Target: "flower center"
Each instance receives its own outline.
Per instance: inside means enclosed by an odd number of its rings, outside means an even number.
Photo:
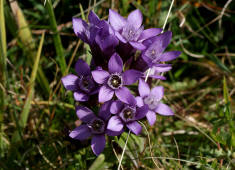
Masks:
[[[150,109],[155,109],[159,103],[159,99],[158,99],[154,96],[152,95],[150,95],[144,98],[144,103],[148,105]]]
[[[89,82],[85,79],[83,79],[82,82],[83,87],[85,87],[87,89],[89,86]]]
[[[129,108],[123,111],[124,117],[126,119],[131,119],[133,116],[133,111]]]
[[[105,125],[104,121],[98,118],[94,119],[90,124],[90,127],[92,131],[94,134],[98,134],[103,133],[105,129]]]
[[[138,40],[136,39],[138,39],[138,35],[137,34],[138,30],[136,30],[133,26],[129,25],[125,27],[124,26],[122,34],[124,38],[128,41]]]
[[[123,121],[127,122],[133,120],[134,120],[135,116],[136,110],[135,108],[130,106],[125,106],[127,107],[123,107],[125,108],[121,111],[120,116],[121,117]]]
[[[82,91],[87,92],[88,92],[94,88],[95,86],[95,85],[91,77],[89,76],[85,76],[87,77],[80,77],[80,79],[78,85]]]
[[[114,89],[117,89],[121,87],[123,82],[122,77],[121,75],[117,74],[113,74],[109,77],[108,84],[109,86]]]
[[[149,57],[153,60],[157,58],[157,55],[155,49],[153,49],[149,51]]]

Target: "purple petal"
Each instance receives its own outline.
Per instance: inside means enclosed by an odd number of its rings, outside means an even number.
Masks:
[[[143,54],[146,52],[143,52],[141,56],[144,61],[148,64],[148,68],[151,68],[153,64],[152,62],[154,61],[149,57]]]
[[[68,74],[68,75],[63,77],[61,80],[65,88],[68,90],[74,91],[77,90],[77,86],[76,82],[78,79],[78,77],[77,76],[72,74]]]
[[[111,101],[107,101],[109,102],[105,102],[101,107],[99,111],[99,118],[100,116],[103,120],[107,121],[105,120],[108,120],[111,115],[110,111],[110,107],[112,103]]]
[[[126,43],[127,43],[127,42],[120,33],[116,31],[115,34],[115,35],[121,42]]]
[[[135,98],[131,93],[128,88],[124,87],[121,88],[115,91],[115,93],[118,99],[125,103],[135,106],[136,105],[136,101]]]
[[[134,26],[134,27],[138,29],[142,24],[143,18],[141,11],[138,9],[137,9],[133,11],[128,15],[127,22]]]
[[[106,71],[104,70],[95,70],[91,72],[92,74],[93,79],[99,84],[104,84],[104,83],[107,79],[110,74]]]
[[[144,104],[142,97],[138,96],[136,97],[135,98],[137,103],[135,104],[139,107],[142,107]]]
[[[149,48],[150,52],[153,48],[155,50],[156,54],[159,54],[163,52],[166,48],[170,42],[170,41],[172,37],[172,33],[170,31],[166,31],[168,32],[165,32],[159,35],[149,39],[145,40],[143,43],[145,46],[149,46],[148,50]]]
[[[139,41],[142,41],[151,37],[153,37],[161,33],[162,29],[158,28],[149,28],[151,29],[147,29],[142,32],[139,38]]]
[[[99,97],[98,95],[99,101],[101,103],[111,100],[114,94],[114,91],[110,88],[104,85],[104,86],[101,87],[99,91]]]
[[[95,135],[92,137],[91,146],[92,150],[97,157],[101,152],[103,152],[103,151],[105,147],[106,140],[105,139],[105,135]]]
[[[120,56],[116,53],[114,53],[111,57],[108,63],[108,68],[110,73],[121,73],[123,69],[123,62]]]
[[[136,82],[139,78],[143,76],[143,73],[139,71],[131,69],[129,70],[128,70],[123,73],[124,85],[130,85]]]
[[[113,114],[116,114],[120,112],[123,107],[123,103],[121,101],[117,100],[115,101],[113,101],[110,108],[110,112]]]
[[[145,97],[149,95],[150,93],[150,89],[148,85],[144,80],[140,79],[139,80],[138,90],[141,97]]]
[[[129,42],[132,46],[133,47],[136,49],[141,50],[143,50],[147,47],[142,44],[143,43],[137,42]]]
[[[170,52],[166,52],[162,54],[159,60],[160,61],[162,62],[169,61],[176,59],[181,53],[180,51],[168,51]]]
[[[95,40],[96,40],[97,43],[103,52],[105,52],[109,50],[109,48],[113,48],[118,45],[118,39],[113,35],[107,35],[106,37],[102,36],[96,36]]]
[[[84,61],[82,59],[78,59],[78,60],[75,65],[75,69],[77,73],[79,76],[84,75],[89,75],[90,73],[90,68],[88,64]]]
[[[161,115],[165,116],[169,116],[174,115],[174,113],[171,108],[167,105],[163,103],[160,102],[155,110],[155,111]]]
[[[161,100],[163,98],[164,94],[164,90],[163,86],[157,86],[155,87],[151,90],[150,94],[154,95],[158,100]]]
[[[109,19],[108,19],[111,25],[116,31],[120,31],[124,26],[126,23],[126,19],[124,18],[115,11],[111,9],[109,9]]]
[[[156,71],[158,73],[162,72],[166,72],[172,69],[172,67],[170,66],[155,66],[152,68],[156,74]]]
[[[80,126],[75,128],[74,130],[70,132],[69,136],[72,138],[80,140],[85,140],[91,136],[91,134],[90,129],[86,126],[88,125],[80,125]]]
[[[141,125],[137,122],[136,121],[132,121],[134,122],[128,123],[126,124],[127,128],[131,130],[134,134],[139,135],[141,133],[142,129]]]
[[[122,131],[124,126],[122,121],[121,120],[118,116],[112,116],[109,120],[107,125],[107,129],[113,131],[114,132],[118,132]]]
[[[86,33],[86,32],[88,29],[88,24],[86,22],[79,18],[73,18],[72,20],[74,32],[80,39],[87,43],[88,43],[88,39]]]
[[[110,130],[106,130],[105,133],[109,136],[117,136],[121,135],[124,131],[124,129],[120,130],[122,131],[116,132]]]
[[[73,93],[75,101],[88,101],[89,99],[89,95],[78,91],[77,91]]]
[[[158,63],[153,65],[155,66],[153,67],[171,67],[173,65],[169,64],[162,64]]]
[[[146,115],[146,117],[150,125],[153,126],[156,121],[156,113],[150,110],[149,110]]]
[[[159,75],[150,75],[149,77],[153,78],[154,79],[166,80],[166,77]]]
[[[89,122],[96,117],[92,111],[86,107],[81,106],[77,106],[76,109],[76,113],[79,119],[83,121],[84,122],[88,123]]]
[[[88,16],[88,20],[90,24],[91,23],[95,25],[98,25],[100,21],[99,17],[92,11],[91,10]]]
[[[145,105],[139,108],[137,108],[136,113],[135,120],[137,120],[141,119],[145,117],[147,112],[148,112],[148,107],[149,106]]]

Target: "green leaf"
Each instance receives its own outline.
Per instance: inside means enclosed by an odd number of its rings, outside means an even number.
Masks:
[[[0,87],[0,159],[4,154],[8,146],[7,141],[7,137],[5,133],[4,132],[3,116],[6,106],[5,107],[6,101],[6,97],[5,90],[1,89],[1,88],[5,88],[6,90],[6,79],[7,75],[6,62],[7,49],[6,34],[5,25],[4,8],[5,2],[4,0],[0,0],[0,84],[4,87]]]
[[[138,156],[138,153],[141,153],[143,151],[144,147],[145,139],[142,137],[137,136],[133,134],[130,134],[129,140],[128,140],[126,149],[125,154],[128,155],[129,158],[132,159],[133,164],[137,167],[138,167],[138,162],[137,164],[138,158],[137,160]],[[123,150],[128,134],[129,133],[124,132],[121,136],[119,140],[116,137],[115,139],[116,141]]]
[[[59,32],[58,32],[56,20],[53,8],[51,1],[52,0],[47,0],[46,5],[47,10],[49,15],[49,17],[51,29],[53,33],[53,37],[54,45],[56,50],[56,54],[57,54],[60,67],[62,74],[63,75],[65,74],[66,70],[66,63],[64,55],[64,51],[61,40]]]
[[[6,36],[5,24],[4,9],[4,0],[0,0],[0,83],[2,84],[3,88],[6,88],[6,70],[7,72],[6,65],[6,57],[7,53]],[[0,122],[4,121],[3,120],[3,117],[1,112],[4,110],[5,104],[5,94],[4,90],[0,88]]]
[[[89,170],[103,170],[104,169],[106,165],[105,164],[105,158],[104,154],[100,154],[93,163],[90,167]]]
[[[37,51],[36,52],[36,47],[35,40],[33,39],[31,31],[29,26],[20,7],[18,5],[17,1],[15,1],[10,3],[15,19],[17,23],[18,29],[18,34],[17,36],[20,41],[23,45],[24,46],[23,50],[29,55],[27,55],[29,58],[29,63],[33,70],[33,63],[35,62],[35,58]],[[41,87],[47,95],[48,93],[49,95],[50,90],[48,81],[41,67],[39,65],[37,80]]]
[[[207,54],[207,55],[218,67],[227,72],[229,72],[231,71],[227,68],[228,67],[224,65],[218,58],[218,57],[212,54]]]
[[[29,113],[31,106],[31,102],[33,98],[34,92],[34,85],[38,69],[41,53],[44,40],[45,35],[45,31],[42,35],[41,39],[37,53],[34,65],[33,64],[33,68],[30,79],[29,84],[27,97],[22,111],[21,114],[19,122],[20,128],[23,129],[26,125],[28,118]],[[13,139],[14,141],[12,142],[17,142],[19,139],[19,133],[14,133]]]

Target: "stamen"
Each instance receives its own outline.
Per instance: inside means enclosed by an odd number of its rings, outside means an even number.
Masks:
[[[148,96],[144,98],[144,103],[148,105],[150,109],[155,109],[159,103],[159,101],[155,96],[151,95]]]
[[[94,119],[90,124],[90,126],[89,126],[94,134],[98,134],[103,133],[105,129],[105,125],[104,121],[98,118]]]
[[[122,77],[121,75],[117,74],[113,74],[109,77],[108,84],[112,89],[117,89],[121,87],[123,82]]]
[[[122,119],[122,120],[126,122],[131,121],[135,118],[136,108],[135,107],[127,106],[125,107],[124,107],[120,114],[120,116]]]

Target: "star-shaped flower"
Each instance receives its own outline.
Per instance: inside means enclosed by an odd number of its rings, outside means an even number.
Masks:
[[[141,11],[137,9],[131,12],[126,19],[113,10],[111,8],[109,11],[109,20],[110,24],[113,28],[115,30],[115,34],[121,42],[125,43],[129,43],[130,45],[136,49],[143,50],[147,47],[141,43],[146,39],[157,35],[162,31],[162,29],[158,28],[152,28],[144,30],[144,27],[142,26],[143,18]]]
[[[156,112],[161,115],[165,116],[169,116],[174,115],[174,114],[171,108],[165,104],[161,102],[162,97],[163,99],[164,93],[164,89],[162,86],[158,86],[154,87],[151,91],[148,85],[144,80],[140,79],[138,89],[140,96],[136,97],[137,105],[138,106],[140,107],[146,105],[148,106],[148,110],[146,116],[148,121],[150,125],[153,125],[155,123],[156,119]]]
[[[99,91],[99,102],[105,102],[111,100],[114,94],[116,95],[118,99],[126,103],[130,102],[128,101],[132,101],[133,97],[131,93],[127,87],[124,86],[126,85],[130,85],[134,83],[144,74],[139,71],[135,70],[128,70],[124,72],[123,71],[123,62],[119,55],[115,52],[111,57],[108,63],[108,71],[103,70],[101,69],[93,71],[92,70],[92,75],[94,79],[98,84],[102,84],[102,86]]]

